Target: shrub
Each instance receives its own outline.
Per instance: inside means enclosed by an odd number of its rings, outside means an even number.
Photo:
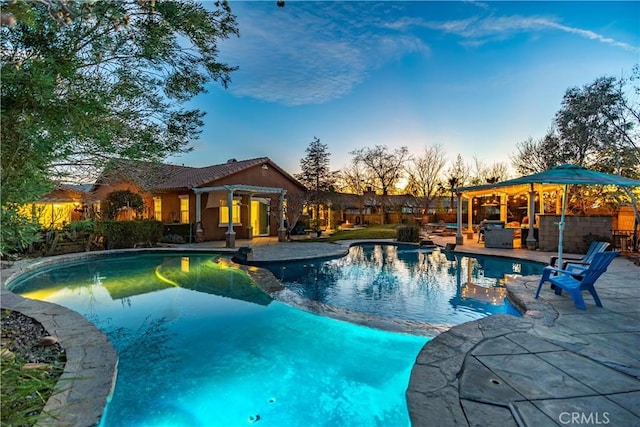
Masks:
[[[74,221],[64,226],[64,229],[72,232],[79,233],[90,233],[95,231],[95,223],[93,219],[84,219],[86,220]]]
[[[116,219],[118,213],[121,209],[126,208],[133,209],[136,213],[140,214],[144,208],[144,201],[141,195],[128,190],[117,190],[108,194],[104,203],[104,213],[106,218],[112,220]]]
[[[184,238],[180,235],[176,234],[167,234],[162,237],[160,241],[161,243],[182,244],[186,243]]]
[[[1,213],[1,218],[0,255],[2,259],[15,258],[29,249],[34,244],[41,240],[40,230],[41,228],[37,221],[32,220],[19,214],[17,206],[13,205],[2,206]]]
[[[420,238],[420,228],[414,225],[408,226],[403,225],[396,228],[396,237],[397,241],[404,242],[418,242]]]
[[[163,224],[163,243],[180,243],[191,242],[195,241],[195,233],[192,224],[176,224]],[[182,237],[182,242],[166,242],[164,238],[174,236],[176,235]]]
[[[137,244],[142,243],[154,245],[159,242],[162,237],[163,231],[163,226],[161,222],[153,220],[115,221],[110,221],[104,220],[99,225],[100,234],[103,236],[105,249],[113,249],[132,248]]]

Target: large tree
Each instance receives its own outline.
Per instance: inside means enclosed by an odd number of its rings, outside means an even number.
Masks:
[[[445,183],[443,183],[440,189],[442,194],[449,194],[450,198],[450,210],[453,211],[455,206],[454,202],[456,194],[456,188],[469,184],[469,167],[463,160],[462,156],[458,154],[455,161],[453,161],[445,176]]]
[[[324,193],[333,189],[335,175],[330,169],[330,153],[326,144],[321,143],[319,138],[315,137],[310,143],[306,150],[306,156],[300,160],[301,173],[296,175],[297,179],[310,190],[309,201],[315,205],[315,214],[319,215],[319,209]]]
[[[131,0],[95,2],[52,0],[35,2],[2,2],[3,15],[15,14],[13,25],[2,25],[1,77],[2,81],[2,167],[3,201],[21,201],[22,197],[36,198],[42,194],[34,181],[50,178],[64,180],[78,180],[102,167],[109,158],[118,157],[154,160],[188,149],[188,145],[199,133],[203,112],[182,107],[183,102],[204,91],[206,82],[217,81],[226,86],[233,68],[217,60],[217,41],[237,33],[236,21],[226,2],[211,3],[211,10],[189,0],[159,2]]]
[[[576,87],[568,89],[564,96],[561,107],[555,117],[561,144],[561,152],[564,160],[590,167],[596,167],[603,171],[637,175],[639,171],[640,158],[638,149],[640,145],[634,130],[640,124],[637,119],[638,107],[627,108],[629,104],[625,97],[624,85],[625,81],[610,77],[602,77],[581,88]],[[635,118],[627,113],[635,111]]]
[[[236,20],[226,2],[208,3],[208,9],[190,0],[164,1],[119,0],[91,2],[68,0],[0,1],[2,16],[0,49],[1,85],[1,163],[3,240],[8,219],[15,217],[16,205],[36,200],[50,189],[52,181],[90,181],[111,158],[159,160],[170,154],[188,150],[189,143],[199,135],[203,112],[185,109],[182,104],[205,90],[205,83],[217,81],[226,87],[234,68],[218,61],[217,41],[238,33]]]
[[[385,210],[384,205],[386,196],[395,191],[396,185],[404,175],[405,167],[405,163],[410,157],[407,147],[401,147],[391,151],[387,146],[379,145],[372,147],[366,147],[355,150],[351,153],[354,157],[353,161],[362,163],[368,173],[373,179],[374,188],[382,194],[381,203],[381,223],[385,224]]]
[[[447,163],[446,152],[441,145],[435,145],[431,146],[425,146],[422,154],[414,157],[409,163],[407,168],[408,176],[408,183],[407,188],[409,193],[423,200],[425,212],[428,211],[430,202],[435,198],[442,182],[444,169]]]
[[[517,152],[511,156],[511,160],[514,167],[518,174],[523,175],[527,175],[544,171],[562,163],[562,159],[560,155],[560,145],[559,138],[555,129],[550,129],[544,137],[538,140],[530,138],[517,144]]]
[[[636,65],[630,78],[601,77],[589,84],[579,87],[568,88],[563,97],[560,110],[556,113],[553,128],[540,140],[530,139],[518,144],[518,151],[512,159],[515,167],[522,174],[538,172],[563,163],[574,163],[605,172],[617,173],[630,177],[640,177],[640,104],[638,103],[640,71]]]
[[[555,117],[555,127],[543,138],[537,141],[531,139],[518,145],[518,152],[512,159],[517,170],[523,174],[537,172],[564,163],[574,163],[599,171],[620,174],[627,177],[640,178],[640,104],[638,100],[640,93],[640,69],[636,64],[631,76],[618,78],[607,76],[598,78],[593,82],[580,87],[569,88],[565,93],[561,106]],[[636,196],[628,188],[623,192],[610,193],[608,188],[600,186],[581,190],[580,197],[582,207],[587,206],[609,204],[615,207],[631,198],[637,220],[640,224],[640,213],[636,210],[637,202]],[[542,162],[536,161],[536,157],[544,158]]]

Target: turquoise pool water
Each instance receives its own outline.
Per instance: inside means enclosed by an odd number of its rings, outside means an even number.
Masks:
[[[271,299],[254,287],[242,271],[227,267],[223,259],[219,263],[210,256],[145,255],[85,261],[81,264],[63,265],[31,274],[12,286],[12,291],[28,297],[54,302],[77,311],[93,322],[110,337],[120,356],[118,379],[113,397],[103,418],[103,426],[296,426],[409,426],[409,422],[404,395],[415,358],[428,338],[385,332],[310,314]]]
[[[319,261],[300,261],[272,264],[266,267],[285,284],[288,289],[309,300],[374,316],[435,324],[454,325],[481,318],[495,313],[520,314],[506,299],[505,280],[511,276],[541,274],[543,264],[512,259],[451,252],[429,251],[418,249],[414,246],[367,244],[352,246],[345,257]]]

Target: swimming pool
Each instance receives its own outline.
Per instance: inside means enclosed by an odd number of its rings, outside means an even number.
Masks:
[[[345,257],[330,260],[280,263],[265,266],[285,285],[288,290],[303,298],[320,303],[374,316],[448,327],[497,313],[520,314],[506,299],[507,292],[503,282],[510,276],[541,274],[543,264],[512,259],[441,251],[428,251],[405,245],[364,244],[352,246]]]
[[[257,288],[241,269],[230,268],[225,260],[210,256],[153,254],[130,257],[85,260],[81,263],[64,264],[34,272],[11,284],[11,290],[24,296],[56,303],[81,313],[107,334],[120,355],[119,372],[113,397],[102,419],[102,426],[240,426],[258,422],[259,426],[330,426],[363,425],[409,426],[405,392],[415,357],[429,338],[380,331],[310,314],[272,299]]]

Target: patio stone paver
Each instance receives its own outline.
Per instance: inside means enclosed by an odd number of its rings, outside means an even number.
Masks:
[[[592,425],[638,426],[638,416],[629,411],[602,395],[577,398],[540,400],[533,402],[536,407],[560,425]]]
[[[640,374],[640,269],[628,260],[618,256],[596,285],[603,304],[601,309],[586,295],[587,311],[577,310],[568,295],[557,296],[545,285],[538,300],[533,297],[540,276],[522,277],[507,283],[509,295],[526,313],[521,319],[493,316],[473,322],[482,336],[472,335],[468,338],[474,346],[459,365],[441,364],[432,356],[440,351],[436,341],[444,335],[455,334],[460,326],[451,329],[425,345],[417,360],[430,360],[429,369],[440,367],[443,376],[447,378],[447,369],[455,372],[455,380],[450,382],[449,387],[457,390],[466,418],[458,418],[456,425],[468,426],[491,425],[545,426],[574,424],[587,425],[640,425]],[[437,406],[439,395],[412,394],[414,387],[423,387],[418,375],[425,366],[416,362],[407,393],[412,425],[429,427],[434,421],[424,409]],[[476,245],[457,246],[456,251],[531,258],[546,261],[549,255],[525,250],[484,250]],[[447,404],[451,406],[451,397],[447,396]],[[435,241],[442,247],[446,241]]]
[[[565,398],[593,394],[592,390],[554,366],[546,362],[534,354],[479,356],[479,361],[488,367],[489,371],[498,376],[517,391],[530,400],[550,398]],[[465,370],[462,375],[466,375]]]
[[[628,392],[636,391],[638,386],[637,380],[633,378],[578,354],[567,351],[560,351],[537,354],[538,357],[579,381],[587,386],[604,394]]]

